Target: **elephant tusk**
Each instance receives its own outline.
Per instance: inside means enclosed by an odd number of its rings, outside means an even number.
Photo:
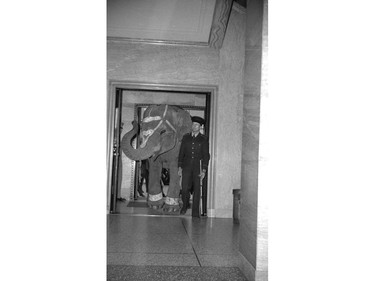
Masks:
[[[147,140],[141,144],[140,147],[140,148],[144,148],[146,146]]]
[[[139,146],[142,148],[144,148],[145,147],[147,142],[149,138],[152,134],[153,132],[150,134],[143,134],[144,138],[143,136],[143,141],[141,145]]]
[[[148,130],[143,132],[143,136],[147,137],[148,135],[152,135],[154,132],[154,130],[152,129]]]

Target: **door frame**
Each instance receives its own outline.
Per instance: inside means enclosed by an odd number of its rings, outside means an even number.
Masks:
[[[214,195],[215,177],[213,177],[213,171],[215,171],[216,161],[216,131],[217,126],[216,122],[217,110],[217,97],[218,87],[214,85],[200,85],[182,84],[178,85],[174,84],[159,84],[143,82],[135,82],[116,80],[110,80],[108,85],[107,98],[107,142],[106,153],[107,183],[107,213],[110,213],[110,198],[111,192],[113,153],[112,153],[114,137],[115,100],[116,90],[151,90],[187,93],[209,94],[210,99],[210,103],[208,108],[210,120],[209,128],[209,135],[210,153],[211,157],[210,161],[207,186],[207,216],[209,217],[214,215]]]

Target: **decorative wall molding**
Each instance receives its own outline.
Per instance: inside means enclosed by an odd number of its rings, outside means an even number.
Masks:
[[[227,26],[229,19],[230,13],[232,8],[233,0],[217,0],[215,8],[214,16],[213,21],[211,28],[209,43],[209,46],[216,49],[220,49],[223,43]]]

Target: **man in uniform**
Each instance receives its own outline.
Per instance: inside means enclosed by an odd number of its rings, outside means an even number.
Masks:
[[[189,204],[190,192],[194,193],[193,196],[192,217],[200,217],[199,209],[200,199],[200,184],[206,174],[208,168],[209,158],[209,146],[208,139],[200,133],[201,126],[205,123],[204,119],[200,117],[194,116],[192,119],[192,134],[187,134],[183,137],[179,153],[178,164],[179,169],[178,172],[181,177],[182,175],[182,196],[183,206],[181,210],[181,214],[185,214]]]

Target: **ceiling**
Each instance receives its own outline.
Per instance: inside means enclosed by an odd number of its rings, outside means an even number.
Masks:
[[[140,41],[144,42],[170,44],[197,45],[206,46],[217,48],[221,47],[233,2],[233,0],[125,0],[107,0],[107,38],[111,40]],[[247,1],[237,1],[241,6]]]

